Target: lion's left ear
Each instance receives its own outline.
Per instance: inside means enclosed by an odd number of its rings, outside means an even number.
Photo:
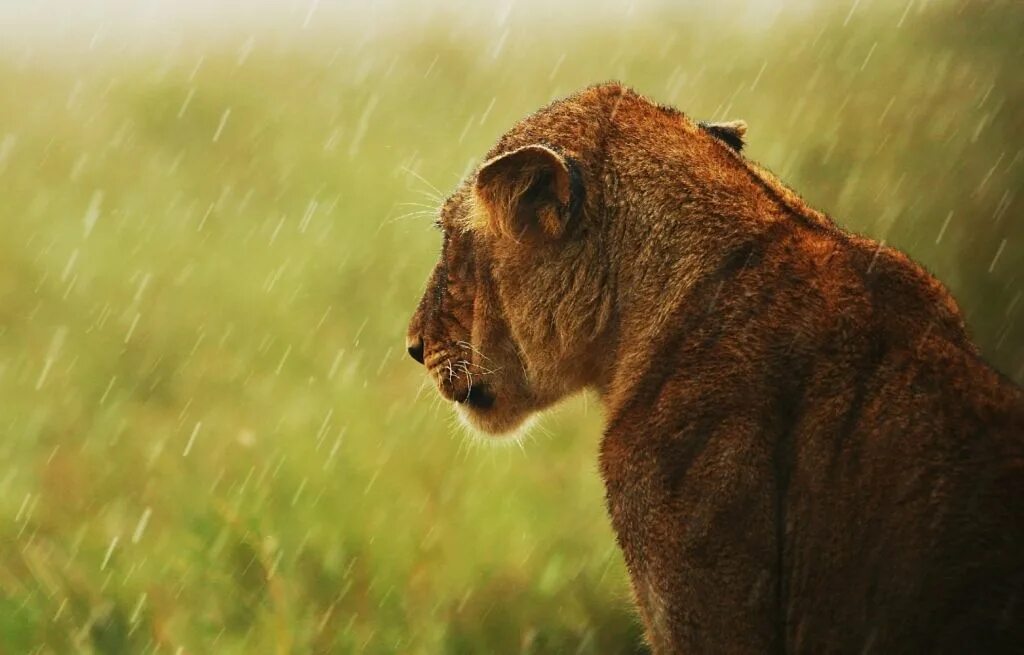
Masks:
[[[545,145],[528,145],[490,160],[483,165],[477,175],[475,191],[487,214],[488,223],[494,232],[517,241],[525,237],[557,239],[565,233],[568,220],[575,204],[572,165],[563,156]]]
[[[699,126],[717,138],[724,142],[730,147],[737,152],[741,151],[745,144],[744,140],[747,129],[747,124],[742,120],[711,123],[707,122],[699,122]]]

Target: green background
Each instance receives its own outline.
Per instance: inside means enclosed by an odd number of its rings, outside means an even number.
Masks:
[[[352,653],[614,653],[642,649],[623,566],[605,515],[596,459],[602,416],[594,398],[577,398],[551,413],[521,446],[483,443],[463,433],[403,348],[405,327],[440,245],[430,222],[438,202],[511,123],[551,99],[600,80],[618,79],[701,120],[743,118],[749,123],[747,152],[844,226],[905,250],[952,287],[989,362],[1019,382],[1024,376],[1022,184],[1024,180],[1024,7],[1014,2],[911,2],[822,3],[776,13],[763,3],[641,5],[391,6],[361,14],[305,9],[235,26],[190,23],[138,33],[126,28],[20,32],[10,26],[0,50],[0,653]]]

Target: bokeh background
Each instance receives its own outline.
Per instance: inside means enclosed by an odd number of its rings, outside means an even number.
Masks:
[[[905,250],[952,287],[989,362],[1018,382],[1024,379],[1022,186],[1024,182],[1024,5],[1017,1],[625,2],[416,3],[7,1],[0,4],[0,653],[610,653],[643,651],[623,566],[605,515],[596,461],[602,417],[594,398],[577,398],[550,414],[521,446],[483,444],[463,434],[403,349],[404,329],[440,245],[430,221],[440,200],[512,122],[552,99],[599,80],[618,79],[699,119],[747,119],[749,153],[844,226]]]

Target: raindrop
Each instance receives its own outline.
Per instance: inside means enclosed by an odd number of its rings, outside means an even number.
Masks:
[[[997,262],[1005,247],[1008,239],[1003,238],[988,268],[988,272],[991,273],[993,272]]]
[[[858,5],[860,4],[860,0],[854,0],[850,9],[843,23],[843,27],[846,27],[853,15],[857,9]]]
[[[107,386],[99,400],[98,405],[102,406],[107,398],[118,376],[114,375],[111,378]]]
[[[906,7],[899,20],[896,27],[898,28],[902,26],[909,12],[913,5],[915,0],[908,0]]]
[[[60,604],[51,621],[55,622],[59,620],[62,615],[67,604],[67,599],[66,597],[61,600]]]
[[[304,477],[292,498],[291,503],[292,507],[296,505],[304,490],[308,481],[308,477]]]
[[[142,592],[134,608],[129,620],[130,624],[135,624],[138,622],[141,611],[147,598],[147,592]]]
[[[74,267],[79,255],[79,249],[75,248],[72,252],[63,270],[60,278],[61,282],[66,282]]]
[[[219,139],[224,128],[231,113],[231,108],[226,108],[222,114],[217,128],[212,138],[212,142],[217,142]]]
[[[276,226],[272,232],[269,240],[268,245],[272,245],[275,241],[287,217],[286,215],[282,215]]]
[[[255,42],[255,36],[250,35],[245,41],[240,49],[238,58],[235,64],[239,67],[243,65],[250,55],[254,48]]]
[[[358,121],[354,135],[349,143],[349,147],[347,152],[349,159],[353,158],[358,153],[369,124],[370,119],[377,105],[379,98],[377,94],[372,94],[368,100]]]
[[[177,114],[177,118],[181,118],[184,114],[191,102],[194,96],[196,91],[195,87],[191,87],[189,91],[184,101],[183,101]]]
[[[192,448],[196,438],[200,430],[202,422],[200,421],[196,423],[182,454],[183,457],[187,457],[189,453]]]
[[[292,347],[289,343],[286,349],[279,362],[275,371],[275,375],[280,375],[286,361],[291,351]]]
[[[19,522],[21,519],[32,498],[32,493],[27,493],[15,516],[15,523]]]
[[[200,221],[196,229],[197,232],[202,230],[208,218],[211,214],[216,204],[217,203],[210,203],[208,207]]]
[[[203,64],[205,60],[205,56],[200,56],[196,64],[190,73],[188,77],[188,81],[193,81],[197,75]]]
[[[127,333],[124,339],[124,343],[127,344],[130,340],[135,330],[139,320],[142,314],[137,312],[136,313],[131,323]]]
[[[953,211],[951,209],[947,215],[941,227],[936,239],[935,243],[939,244],[942,239],[945,232],[953,215]]]
[[[318,204],[316,200],[310,200],[304,213],[303,217],[300,221],[299,226],[299,232],[304,234],[308,227],[313,216],[317,208]]]
[[[301,28],[305,29],[308,28],[312,18],[317,9],[319,5],[319,0],[311,0]]]
[[[347,429],[343,427],[339,432],[327,456],[324,461],[323,470],[327,470],[334,458],[340,446]]]
[[[492,97],[490,102],[480,117],[478,121],[478,125],[483,125],[495,105],[496,101],[496,97]]]
[[[880,240],[875,250],[871,261],[867,269],[867,273],[871,272],[876,263],[881,250],[885,244],[885,240]]]
[[[151,507],[146,507],[142,514],[132,535],[131,539],[131,543],[135,544],[139,542],[148,524],[151,513]]]
[[[860,68],[860,71],[864,71],[868,63],[878,44],[877,40],[872,45],[867,54]]]
[[[69,329],[65,326],[61,326],[56,331],[52,339],[45,359],[43,368],[37,380],[35,387],[36,390],[41,389],[46,380],[49,371],[59,355]]]
[[[115,536],[112,540],[101,563],[100,570],[104,571],[111,557],[113,552],[117,545],[119,540],[119,536]]]
[[[327,379],[329,380],[333,379],[337,372],[338,367],[345,353],[345,349],[339,349],[336,354],[333,360],[328,372]]]
[[[151,279],[151,273],[147,272],[142,276],[132,300],[132,304],[138,304]]]
[[[85,214],[83,218],[84,230],[84,237],[88,237],[93,229],[100,215],[100,209],[103,198],[103,192],[97,189],[93,194],[91,198]]]
[[[767,66],[767,59],[762,64],[757,74],[749,87],[749,91],[754,91],[758,84]]]

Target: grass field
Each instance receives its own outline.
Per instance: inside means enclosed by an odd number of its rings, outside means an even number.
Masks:
[[[1018,381],[1024,380],[1023,253],[1024,102],[1024,11],[1018,3],[862,2],[770,20],[671,9],[597,12],[570,26],[538,4],[503,16],[438,13],[357,21],[291,18],[278,24],[161,44],[105,40],[62,47],[20,35],[0,52],[0,653],[618,653],[642,649],[624,571],[606,516],[595,462],[602,420],[594,399],[576,399],[548,416],[522,449],[484,446],[465,438],[403,350],[404,329],[440,244],[428,220],[433,207],[513,121],[549,100],[596,81],[617,78],[700,119],[746,118],[750,153],[845,226],[906,250],[952,286],[989,361]]]

